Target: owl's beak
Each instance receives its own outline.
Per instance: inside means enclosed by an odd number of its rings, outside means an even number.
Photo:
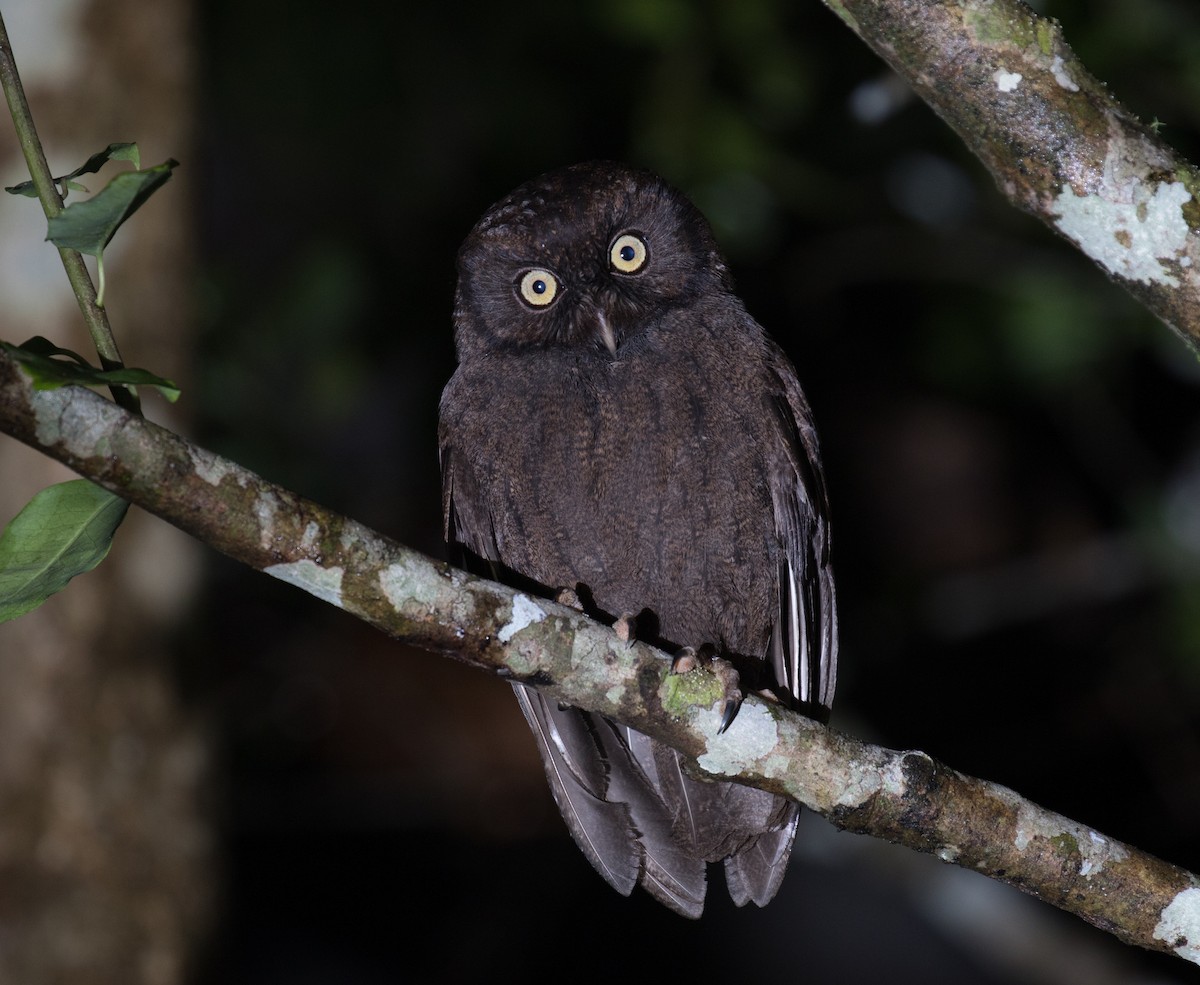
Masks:
[[[612,328],[609,324],[602,310],[596,310],[596,318],[600,336],[606,347],[612,355],[616,356],[617,344],[615,334]]]

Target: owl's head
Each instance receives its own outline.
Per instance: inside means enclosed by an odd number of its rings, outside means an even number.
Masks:
[[[459,253],[454,318],[460,360],[474,352],[552,346],[583,347],[615,356],[625,342],[654,325],[666,314],[703,296],[730,291],[729,274],[705,219],[686,197],[655,175],[610,162],[591,162],[548,173],[523,185],[490,208],[468,236]]]

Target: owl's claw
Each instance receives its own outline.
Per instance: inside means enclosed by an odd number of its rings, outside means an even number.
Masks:
[[[737,700],[730,698],[727,699],[725,708],[721,724],[718,730],[718,734],[723,734],[729,727],[736,717],[741,705],[740,696]]]

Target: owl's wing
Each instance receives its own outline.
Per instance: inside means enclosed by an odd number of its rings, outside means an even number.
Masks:
[[[771,484],[776,530],[785,551],[780,563],[778,619],[771,636],[770,659],[777,679],[810,714],[824,719],[831,705],[835,686],[838,646],[835,595],[829,551],[828,503],[811,413],[799,385],[782,351],[773,346],[767,365],[772,377],[772,407],[781,439],[774,458]]]
[[[776,533],[783,548],[777,579],[779,604],[767,654],[777,683],[786,689],[805,712],[824,721],[831,704],[836,681],[837,635],[835,596],[829,554],[828,506],[811,412],[785,354],[768,341],[769,409],[776,424],[776,444],[769,449],[770,483]],[[758,826],[762,833],[748,846],[725,859],[726,883],[731,897],[739,907],[751,901],[762,907],[775,896],[785,873],[800,813],[798,806],[773,798],[762,803],[781,812],[777,820]],[[759,805],[753,798],[763,792],[737,788],[735,795],[748,801],[748,809]]]
[[[499,561],[494,528],[488,511],[478,507],[480,498],[469,469],[463,467],[459,457],[460,453],[449,440],[445,419],[445,401],[443,401],[443,420],[439,436],[439,458],[442,481],[443,535],[448,544],[464,546],[482,558],[492,561]]]

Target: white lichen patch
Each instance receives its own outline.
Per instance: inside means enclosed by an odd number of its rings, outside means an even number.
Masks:
[[[106,402],[72,401],[67,403],[60,418],[63,444],[75,454],[84,457],[108,453],[114,426],[118,424],[116,417],[117,407]]]
[[[1018,87],[1023,78],[1022,74],[1008,71],[1001,67],[993,74],[993,78],[1000,92],[1007,93],[1015,91]]]
[[[394,611],[399,612],[418,592],[418,585],[421,574],[415,567],[402,560],[380,569],[378,578],[380,589]]]
[[[848,782],[842,784],[835,801],[837,806],[858,807],[865,803],[878,793],[882,787],[878,776],[868,774],[860,777],[853,774],[847,778]]]
[[[1057,84],[1061,87],[1072,92],[1079,92],[1079,87],[1067,72],[1063,58],[1057,55],[1053,59],[1051,65],[1051,71]]]
[[[696,760],[704,771],[718,775],[736,775],[774,749],[778,739],[777,726],[769,711],[760,705],[746,703],[740,709],[733,723],[726,732],[718,734],[725,707],[724,700],[713,705],[709,711],[703,714],[709,727],[706,751]]]
[[[349,522],[343,526],[339,535],[339,546],[345,551],[365,542],[369,544],[371,539],[369,533],[361,528],[358,523]]]
[[[881,792],[901,798],[907,791],[907,783],[904,773],[902,757],[893,757],[886,762],[882,769],[877,772],[867,770],[850,772],[841,786],[835,801],[838,806],[853,807],[860,807]]]
[[[535,623],[542,621],[547,617],[545,611],[526,595],[518,594],[513,598],[512,616],[509,622],[499,630],[498,637],[502,642],[507,643],[520,631]]]
[[[774,753],[766,758],[764,762],[762,771],[764,775],[775,776],[779,776],[785,773],[791,765],[791,757],[781,753]]]
[[[61,406],[61,393],[57,394],[50,390],[47,398],[33,402],[33,410],[35,417],[35,434],[38,441],[43,445],[52,445],[58,442],[61,432],[60,422]],[[21,369],[22,374],[29,375],[25,370]],[[55,400],[56,395],[59,399]]]
[[[1164,941],[1178,956],[1194,963],[1200,964],[1200,888],[1192,887],[1181,891],[1162,912],[1153,933],[1153,938]]]
[[[111,435],[120,423],[120,417],[125,413],[113,403],[102,399],[90,400],[73,400],[71,390],[61,389],[43,392],[33,406],[35,417],[35,431],[38,441],[46,445],[60,445],[72,454],[82,458],[108,454]]]
[[[1110,840],[1078,823],[1048,812],[1025,802],[1019,802],[1014,845],[1022,851],[1036,839],[1043,839],[1059,845],[1063,850],[1080,855],[1079,874],[1087,878],[1100,873],[1108,863],[1123,861],[1128,857],[1128,851],[1121,845]]]
[[[956,862],[961,852],[960,848],[952,845],[940,847],[935,853],[938,858],[944,862],[952,864]]]
[[[1191,193],[1179,182],[1158,184],[1152,195],[1145,183],[1138,182],[1128,186],[1110,185],[1100,193],[1077,196],[1069,185],[1055,199],[1053,214],[1060,216],[1055,225],[1088,255],[1110,272],[1125,279],[1147,283],[1159,283],[1174,287],[1179,285],[1178,279],[1164,265],[1164,261],[1178,261],[1186,248],[1189,229],[1181,207],[1191,199]]]
[[[188,453],[192,463],[193,470],[200,479],[215,487],[219,486],[226,475],[233,475],[243,486],[245,481],[241,469],[233,463],[216,455],[205,449],[193,446],[188,446]]]
[[[263,569],[267,574],[300,588],[314,596],[341,608],[343,604],[341,590],[343,571],[341,567],[324,568],[310,560],[304,559],[299,561],[272,565]]]
[[[310,521],[306,526],[300,541],[300,547],[306,551],[311,551],[316,544],[318,540],[320,532],[320,526],[314,521]]]
[[[931,758],[923,752],[908,752],[904,757],[890,760],[881,774],[882,783],[880,788],[886,793],[895,797],[901,797],[907,794],[907,779],[904,769],[904,760],[913,757],[923,758],[928,764],[932,764]]]
[[[1080,874],[1086,877],[1100,872],[1107,860],[1119,861],[1128,857],[1128,851],[1122,846],[1113,842],[1094,831],[1088,831],[1087,848],[1081,843],[1080,850],[1083,857],[1080,866]]]
[[[279,503],[277,498],[272,492],[264,491],[259,494],[255,502],[254,511],[259,527],[259,536],[260,546],[265,549],[271,548],[275,535],[275,517],[279,509]]]

